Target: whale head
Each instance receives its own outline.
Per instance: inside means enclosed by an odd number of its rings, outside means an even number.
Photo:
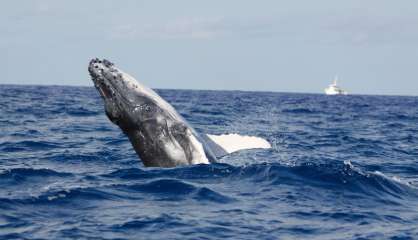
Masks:
[[[97,58],[90,60],[88,70],[95,86],[104,101],[105,109],[106,114],[111,121],[117,125],[124,131],[130,131],[130,128],[135,127],[138,123],[146,121],[147,118],[156,118],[159,112],[155,101],[152,100],[153,91],[141,85],[133,78],[115,67],[113,63],[105,59],[101,60]]]
[[[101,60],[96,58],[90,61],[88,69],[95,86],[104,101],[106,115],[114,124],[118,125],[129,138],[135,150],[139,155],[145,166],[155,166],[168,167],[199,163],[208,163],[204,148],[197,138],[199,138],[195,132],[175,110],[174,108],[151,89],[144,86],[135,80],[134,78],[115,67],[113,63],[105,59]]]

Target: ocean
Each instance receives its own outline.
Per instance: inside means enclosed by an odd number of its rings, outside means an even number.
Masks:
[[[273,149],[256,149],[237,152],[219,159],[219,163],[171,168],[144,168],[126,136],[105,117],[102,101],[94,87],[32,86],[0,85],[0,239],[394,239],[418,239],[418,97],[386,96],[329,96],[313,94],[226,91],[157,90],[197,131],[211,134],[234,133],[263,137],[271,143]]]

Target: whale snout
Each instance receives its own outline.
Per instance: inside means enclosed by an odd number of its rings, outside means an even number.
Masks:
[[[97,58],[95,58],[90,61],[88,69],[91,76],[93,77],[97,77],[101,76],[104,72],[106,70],[111,70],[111,69],[114,65],[113,63],[105,59],[101,60]]]
[[[149,90],[143,87],[134,79],[117,68],[113,63],[108,60],[104,59],[95,58],[90,61],[88,68],[91,78],[96,88],[100,93],[105,100],[105,101],[110,100],[108,101],[122,102],[125,104],[135,104],[133,100],[139,96],[146,95]]]
[[[110,67],[115,65],[114,64],[108,60],[106,59],[101,60],[98,58],[94,58],[90,61],[90,65],[95,64],[102,64],[106,66],[106,67]]]
[[[109,80],[109,74],[114,71],[113,68],[114,64],[109,61],[105,59],[101,60],[97,58],[95,58],[90,61],[88,68],[90,75],[95,86],[100,93],[104,99],[111,99],[115,92],[110,81]]]
[[[100,65],[101,65],[101,60],[100,60],[96,58],[90,61],[88,68],[88,70],[90,74],[93,79],[99,77],[101,73],[103,70]]]
[[[100,60],[99,58],[95,58],[90,61],[90,65],[95,64],[102,64],[107,67],[109,68],[113,66],[114,66],[114,64],[108,60],[106,59]]]

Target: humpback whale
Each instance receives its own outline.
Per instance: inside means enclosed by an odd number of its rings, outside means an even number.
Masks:
[[[216,162],[218,158],[238,150],[254,148],[271,148],[270,144],[265,140],[260,138],[235,134],[215,135],[198,134],[177,111],[154,91],[138,82],[133,77],[119,69],[111,61],[95,58],[90,61],[88,68],[89,73],[96,88],[104,101],[105,112],[110,121],[117,125],[129,139],[134,149],[143,163],[147,167],[173,167],[181,165],[204,164]]]

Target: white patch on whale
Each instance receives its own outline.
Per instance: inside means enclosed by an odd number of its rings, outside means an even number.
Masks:
[[[209,164],[209,160],[208,160],[204,151],[203,145],[198,141],[194,135],[190,135],[190,140],[195,147],[197,148],[197,152],[194,152],[192,162],[192,164]]]
[[[271,146],[269,142],[262,138],[253,136],[245,136],[237,134],[210,135],[206,135],[213,141],[221,147],[228,153],[230,153],[241,150],[248,149],[267,149],[271,148]]]

